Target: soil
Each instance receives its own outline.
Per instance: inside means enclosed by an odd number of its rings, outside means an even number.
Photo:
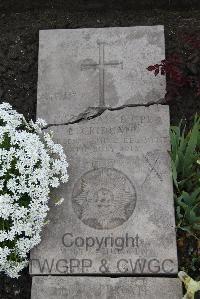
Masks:
[[[135,0],[75,0],[42,0],[44,1],[38,0],[25,0],[21,1],[17,0],[1,0],[0,5],[0,9],[5,11],[9,10],[16,11],[24,11],[24,10],[37,8],[41,9],[45,9],[51,7],[55,9],[59,8],[63,9],[63,7],[71,10],[78,11],[83,11],[85,12],[91,10],[98,9],[120,9],[118,10],[130,9],[178,9],[176,8],[183,9],[200,9],[200,4],[199,0],[139,0],[141,1]]]
[[[91,27],[126,26],[143,25],[152,25],[165,24],[166,48],[167,55],[171,53],[183,50],[181,43],[177,37],[179,33],[187,32],[192,35],[196,32],[200,31],[200,11],[196,10],[181,11],[147,10],[149,11],[121,10],[111,10],[71,11],[63,9],[49,9],[45,8],[12,12],[4,11],[0,12],[0,72],[1,76],[0,87],[0,95],[1,101],[6,101],[12,104],[12,106],[29,119],[35,119],[36,115],[37,75],[38,47],[38,34],[40,29],[72,28]],[[199,98],[191,94],[190,90],[186,90],[182,96],[175,100],[169,101],[171,117],[171,124],[177,124],[183,118],[190,121],[196,112],[200,112],[200,105]],[[31,280],[26,269],[18,280],[12,280],[3,275],[0,276],[0,299],[30,299]],[[180,257],[180,264],[183,262]]]

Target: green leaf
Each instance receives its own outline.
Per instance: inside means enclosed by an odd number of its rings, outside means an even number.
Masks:
[[[191,226],[180,226],[179,228],[184,231],[189,232],[187,233],[193,234],[193,231]]]
[[[172,173],[173,181],[177,189],[179,189],[177,179],[177,173],[176,166],[173,160],[171,161],[172,169]]]
[[[188,172],[188,167],[190,167],[194,162],[195,150],[197,146],[197,142],[198,132],[198,124],[195,124],[191,132],[190,136],[186,150],[184,162],[184,167],[183,174]]]
[[[200,231],[200,222],[199,224],[195,223],[193,226],[194,231]]]

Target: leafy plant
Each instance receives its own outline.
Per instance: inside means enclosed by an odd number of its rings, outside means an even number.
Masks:
[[[165,98],[166,101],[170,101],[177,98],[182,96],[187,89],[196,97],[200,97],[200,41],[199,32],[192,34],[179,34],[177,37],[181,45],[180,50],[174,53],[172,53],[164,60],[158,63],[148,66],[147,70],[151,72],[156,76],[159,74],[167,76],[168,81],[167,88],[167,92]]]
[[[67,182],[68,178],[66,156],[61,145],[53,143],[51,132],[43,132],[42,129],[47,124],[42,120],[37,120],[35,124],[31,120],[28,124],[22,114],[17,113],[7,102],[0,104],[0,272],[5,272],[9,277],[17,278],[20,272],[28,263],[28,252],[41,241],[41,230],[45,224],[46,218],[49,208],[50,192],[53,188],[57,188],[61,183]],[[55,204],[59,204],[64,200],[62,199]]]
[[[186,132],[186,128],[180,122],[180,126],[171,126],[171,154],[172,172],[175,191],[174,195],[175,199],[176,211],[177,227],[182,230],[186,231],[194,235],[198,238],[200,231],[200,160],[200,117],[195,116],[194,123],[192,129],[188,132]]]

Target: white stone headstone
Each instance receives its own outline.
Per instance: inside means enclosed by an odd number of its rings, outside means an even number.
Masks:
[[[34,275],[60,275],[60,277],[33,277],[32,299],[97,298],[114,299],[128,298],[161,299],[181,299],[181,286],[176,278],[159,278],[154,276],[174,276],[178,270],[174,210],[173,193],[170,162],[169,117],[169,110],[167,106],[157,104],[165,95],[165,76],[154,77],[147,71],[147,67],[160,61],[165,58],[164,33],[163,26],[142,27],[60,30],[45,30],[40,32],[39,65],[37,116],[46,119],[54,133],[55,140],[63,145],[69,162],[69,182],[54,192],[51,197],[64,197],[66,201],[60,206],[55,206],[52,202],[49,217],[50,222],[43,230],[41,244],[31,251],[30,273]],[[94,119],[82,119],[91,111],[99,112]],[[140,274],[140,278],[127,277],[112,279],[107,276],[136,276]],[[81,277],[84,275],[99,275],[99,277]],[[63,277],[75,274],[79,277]],[[99,108],[107,109],[101,114]]]

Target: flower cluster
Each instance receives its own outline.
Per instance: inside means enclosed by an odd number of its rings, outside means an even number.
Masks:
[[[7,102],[0,104],[0,271],[5,273],[11,277],[18,277],[20,271],[28,264],[27,254],[33,247],[40,243],[40,236],[41,230],[44,225],[48,210],[48,205],[51,188],[56,188],[62,183],[67,182],[68,178],[67,170],[68,164],[62,146],[53,142],[51,132],[43,132],[42,128],[46,125],[43,120],[27,122],[23,116],[15,111]]]

